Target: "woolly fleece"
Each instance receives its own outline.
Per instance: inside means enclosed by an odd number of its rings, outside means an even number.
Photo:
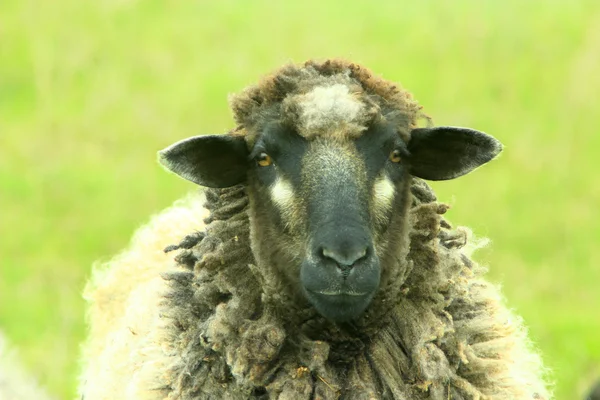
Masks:
[[[463,227],[453,231],[441,216],[448,207],[436,202],[424,182],[416,180],[412,190],[415,197],[411,211],[413,252],[414,264],[402,288],[403,296],[387,326],[365,342],[351,360],[329,360],[330,344],[304,336],[294,328],[282,325],[275,315],[261,314],[260,290],[256,272],[243,256],[240,263],[234,261],[248,244],[240,239],[247,233],[246,198],[241,188],[208,191],[210,216],[206,228],[207,235],[197,235],[196,244],[178,254],[179,268],[162,251],[165,246],[192,232],[202,230],[204,226],[200,218],[208,213],[202,206],[203,196],[195,195],[160,214],[138,233],[129,249],[100,268],[86,291],[92,306],[89,317],[92,329],[87,348],[88,367],[83,380],[86,400],[125,398],[130,399],[245,399],[249,398],[310,399],[549,399],[540,358],[531,348],[521,321],[504,306],[498,288],[480,278],[484,270],[468,258],[475,246],[466,244],[470,232]],[[170,288],[160,276],[166,271]],[[161,297],[165,294],[169,300],[161,306]]]
[[[51,400],[51,398],[37,383],[34,379],[25,372],[18,361],[16,352],[10,349],[4,335],[0,331],[0,400],[28,400],[32,399],[41,400]]]

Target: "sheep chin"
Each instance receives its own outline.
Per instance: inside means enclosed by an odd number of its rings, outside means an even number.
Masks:
[[[370,304],[374,296],[375,291],[365,293],[361,295],[354,294],[347,294],[350,292],[340,292],[340,294],[326,294],[310,291],[305,288],[305,295],[314,308],[325,318],[335,322],[346,322],[357,319],[367,308]]]

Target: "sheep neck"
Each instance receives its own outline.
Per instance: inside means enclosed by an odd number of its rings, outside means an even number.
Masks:
[[[336,398],[348,388],[365,393],[387,393],[392,398],[421,398],[429,384],[446,381],[437,371],[429,371],[430,360],[456,350],[446,344],[453,342],[452,318],[446,310],[449,304],[445,297],[458,296],[443,287],[449,278],[437,270],[440,228],[444,223],[439,216],[448,208],[435,202],[430,190],[417,181],[411,189],[414,199],[411,210],[410,250],[404,284],[398,285],[389,303],[381,303],[380,308],[389,311],[353,324],[333,324],[325,320],[309,307],[295,304],[286,292],[262,285],[262,267],[252,255],[249,240],[248,198],[242,187],[217,191],[207,191],[207,208],[212,212],[207,221],[207,233],[195,246],[180,253],[177,258],[183,270],[166,276],[173,286],[164,313],[174,322],[170,333],[175,336],[175,348],[183,350],[179,362],[170,372],[175,378],[170,387],[184,399],[196,399],[196,392],[185,392],[189,386],[181,379],[214,380],[216,385],[231,381],[231,391],[250,390],[259,394],[266,386],[271,391],[284,391],[290,375],[296,377],[295,383],[308,385],[314,393],[322,393],[324,398]],[[457,375],[460,362],[450,366],[451,374]],[[460,360],[460,355],[449,354],[449,361]],[[454,271],[464,270],[464,264],[456,264]]]

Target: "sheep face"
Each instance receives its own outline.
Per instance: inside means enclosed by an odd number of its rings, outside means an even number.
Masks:
[[[490,136],[470,129],[447,127],[412,129],[408,141],[400,132],[398,121],[369,106],[369,99],[361,99],[358,88],[330,84],[290,95],[264,112],[265,117],[242,135],[235,134],[198,136],[178,142],[160,153],[160,160],[167,168],[187,179],[204,186],[221,188],[245,183],[250,200],[251,246],[259,265],[270,270],[281,287],[289,289],[298,301],[308,301],[323,316],[336,322],[356,319],[368,307],[381,284],[385,283],[390,271],[403,263],[408,247],[408,225],[407,220],[411,176],[434,180],[451,179],[465,174],[492,159],[501,149],[500,143]]]
[[[347,320],[356,317],[367,307],[379,286],[381,275],[381,256],[394,205],[398,208],[406,195],[406,181],[402,166],[395,164],[387,155],[403,143],[389,126],[374,126],[368,134],[356,138],[327,135],[309,139],[297,133],[293,127],[271,123],[261,133],[249,156],[255,163],[248,174],[248,192],[250,196],[254,251],[258,258],[277,264],[283,281],[294,287],[297,295],[306,298],[324,316],[333,320]]]

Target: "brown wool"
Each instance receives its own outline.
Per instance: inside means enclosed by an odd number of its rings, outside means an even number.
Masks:
[[[372,98],[368,100],[371,111],[366,113],[366,118],[373,117],[380,114],[386,115],[388,120],[396,119],[396,124],[403,139],[408,140],[410,135],[409,130],[417,126],[419,120],[424,119],[430,125],[430,118],[421,112],[422,108],[409,92],[404,90],[394,83],[385,80],[375,75],[368,69],[353,63],[343,60],[335,59],[322,62],[311,60],[301,65],[287,65],[265,77],[256,85],[250,86],[239,94],[230,96],[230,104],[234,114],[234,118],[238,125],[236,131],[244,134],[274,116],[281,115],[282,102],[286,105],[284,100],[289,94],[305,92],[319,84],[337,82],[350,85],[360,82],[359,90],[366,92]],[[289,107],[296,107],[295,101]],[[286,109],[288,115],[293,113]],[[295,121],[285,121],[293,124]]]
[[[515,353],[515,347],[522,339],[519,325],[507,326],[507,318],[512,317],[499,301],[496,288],[480,279],[483,270],[461,252],[467,243],[465,230],[452,230],[442,216],[449,207],[435,201],[435,195],[422,180],[415,179],[412,188],[410,270],[393,280],[405,284],[384,288],[367,314],[354,325],[339,326],[329,323],[312,310],[298,308],[278,285],[256,267],[249,251],[247,201],[242,187],[208,190],[206,206],[212,214],[207,220],[207,236],[191,249],[182,251],[178,258],[196,260],[192,269],[187,261],[179,271],[167,274],[171,289],[164,304],[164,313],[174,321],[170,332],[172,349],[183,349],[177,363],[172,367],[170,388],[174,398],[188,399],[209,398],[259,398],[267,391],[271,398],[309,399],[369,399],[436,399],[523,399],[548,398],[542,382],[516,382],[512,365],[524,354]]]

